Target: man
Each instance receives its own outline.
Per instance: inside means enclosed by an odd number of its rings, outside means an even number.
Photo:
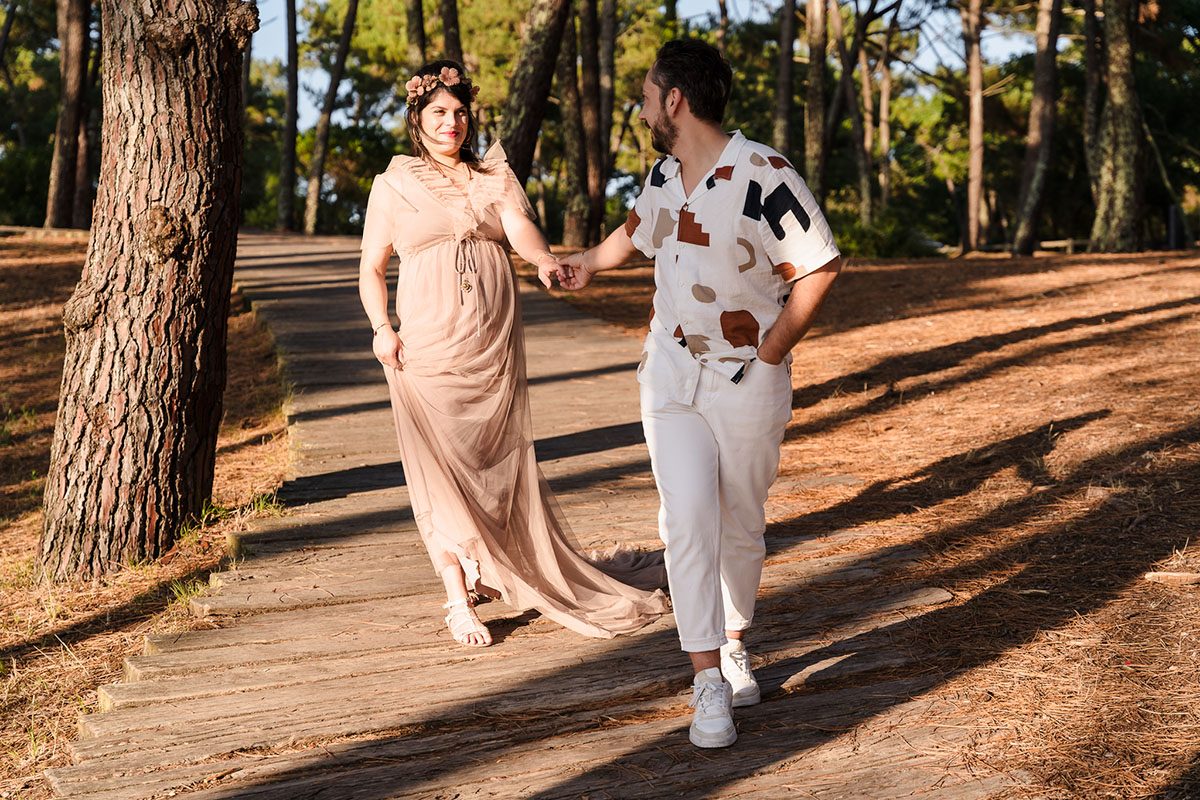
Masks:
[[[732,81],[731,68],[714,47],[686,38],[664,44],[644,81],[641,120],[649,127],[655,148],[666,155],[656,163],[625,225],[595,248],[563,259],[565,289],[583,289],[596,272],[622,265],[638,250],[655,259],[655,291],[650,327],[638,372],[643,423],[661,503],[659,519],[679,637],[695,668],[690,739],[698,747],[725,747],[737,740],[730,707],[758,704],[760,697],[742,638],[751,622],[764,559],[765,499],[778,470],[780,444],[791,413],[790,351],[810,326],[842,263],[828,226],[812,195],[792,166],[773,149],[720,128]]]

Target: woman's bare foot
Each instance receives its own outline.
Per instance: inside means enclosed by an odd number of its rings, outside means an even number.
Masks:
[[[453,637],[462,645],[475,647],[486,647],[492,643],[492,638],[487,628],[479,619],[472,604],[466,599],[447,602],[443,608],[449,611],[445,621]]]

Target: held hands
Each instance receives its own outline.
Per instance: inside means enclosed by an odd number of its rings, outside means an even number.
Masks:
[[[537,259],[537,267],[538,277],[541,282],[547,289],[552,288],[552,281],[557,280],[562,287],[566,274],[559,260],[549,253],[545,253],[543,256]]]
[[[394,369],[402,369],[402,363],[401,358],[403,350],[403,345],[397,333],[390,325],[379,329],[375,334],[373,340],[373,352],[378,361],[385,366]]]
[[[582,289],[589,285],[594,274],[585,265],[585,255],[586,251],[558,258],[562,271],[559,278],[560,285],[563,289],[574,291]]]

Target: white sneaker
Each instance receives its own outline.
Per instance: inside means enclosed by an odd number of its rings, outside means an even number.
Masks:
[[[730,640],[720,648],[721,672],[732,688],[732,707],[744,707],[758,704],[761,698],[759,686],[750,668],[749,654],[741,640]]]
[[[731,715],[732,691],[730,686],[721,676],[720,669],[710,668],[697,673],[693,683],[694,693],[689,705],[695,709],[689,733],[690,742],[700,748],[717,748],[730,746],[736,741],[737,733]]]

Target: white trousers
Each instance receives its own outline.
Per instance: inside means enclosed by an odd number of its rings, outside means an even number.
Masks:
[[[752,361],[738,384],[694,357],[669,338],[650,333],[639,374],[642,419],[660,500],[659,531],[665,546],[669,586],[682,650],[689,652],[713,651],[726,642],[725,630],[745,630],[752,621],[764,556],[765,500],[778,471],[780,445],[791,411],[790,359],[779,366]]]

